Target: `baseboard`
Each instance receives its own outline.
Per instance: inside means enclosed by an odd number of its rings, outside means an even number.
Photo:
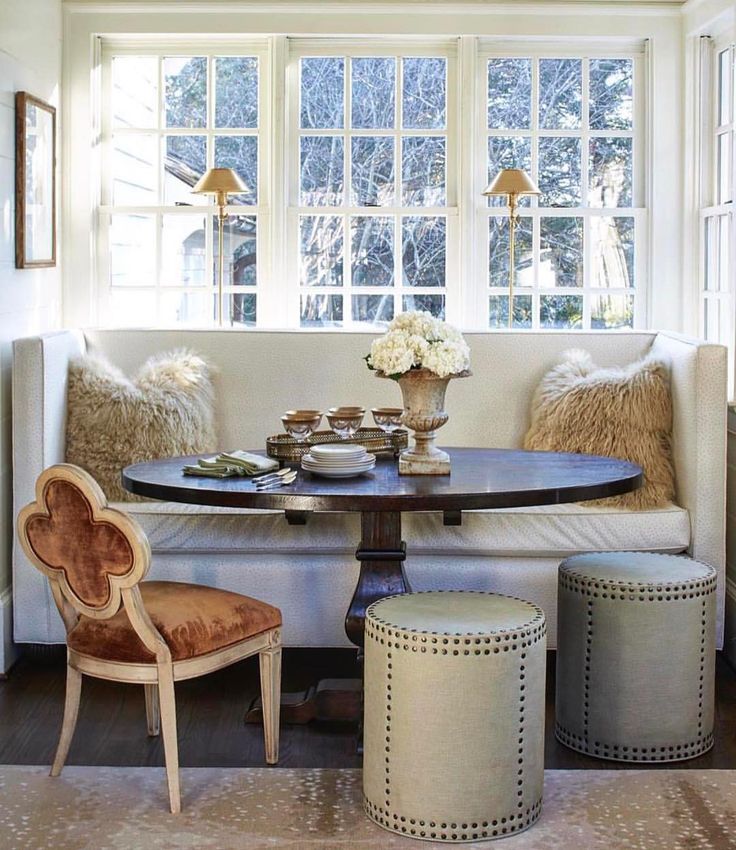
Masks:
[[[736,581],[730,578],[726,578],[726,604],[725,615],[724,644],[723,651],[731,666],[736,669]]]
[[[0,593],[0,676],[4,676],[18,657],[18,650],[12,639],[12,587],[8,587]]]

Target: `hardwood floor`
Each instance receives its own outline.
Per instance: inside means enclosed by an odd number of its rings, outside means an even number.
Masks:
[[[261,727],[242,724],[243,713],[259,687],[257,659],[252,658],[210,676],[177,684],[177,709],[181,766],[265,766]],[[64,691],[64,652],[43,660],[23,658],[0,685],[0,764],[51,764],[61,722]],[[117,684],[85,677],[78,725],[67,763],[86,765],[163,765],[163,756],[160,739],[147,737],[143,687]],[[355,751],[355,730],[336,724],[313,724],[305,726],[282,726],[280,767],[358,768],[362,761]],[[736,674],[720,656],[717,663],[716,746],[707,754],[676,766],[686,768],[736,769]],[[356,672],[353,650],[291,650],[284,651],[283,690],[298,690],[323,677],[351,676]],[[587,769],[629,768],[633,765],[602,761],[578,754],[557,743],[553,735],[554,697],[554,658],[550,652],[548,676],[546,766],[550,768]]]

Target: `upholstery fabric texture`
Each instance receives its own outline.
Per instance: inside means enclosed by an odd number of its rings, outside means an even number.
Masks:
[[[279,609],[255,599],[218,588],[175,582],[147,581],[139,585],[144,605],[152,621],[170,648],[173,662],[191,659],[237,643],[281,625],[282,619]],[[155,663],[155,656],[145,647],[131,625],[125,610],[121,608],[116,615],[106,620],[98,620],[82,617],[69,634],[67,640],[69,648],[83,654],[106,660],[129,663]]]
[[[120,470],[129,464],[162,457],[215,451],[216,443],[212,370],[207,361],[191,351],[183,349],[149,358],[131,380],[101,355],[83,355],[69,363],[66,440],[66,460],[82,467],[94,476],[110,500],[131,501],[137,498],[123,489],[120,479]]]
[[[86,606],[97,608],[105,606],[110,600],[110,586],[107,575],[124,576],[134,568],[133,552],[126,536],[112,524],[94,519],[92,506],[79,488],[67,481],[56,480],[49,483],[44,492],[44,500],[48,515],[38,513],[31,516],[26,524],[26,535],[35,555],[50,568],[63,571],[72,590]]]
[[[532,421],[523,443],[526,449],[595,454],[628,460],[641,466],[644,472],[644,484],[639,490],[604,500],[606,504],[636,509],[663,506],[674,499],[675,487],[672,453],[672,404],[667,367],[661,361],[648,357],[624,367],[599,369],[586,351],[573,350],[563,354],[563,360],[543,377],[532,400]]]

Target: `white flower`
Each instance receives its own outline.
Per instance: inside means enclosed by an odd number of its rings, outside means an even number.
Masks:
[[[369,367],[391,376],[403,374],[413,368],[424,367],[442,377],[458,373],[469,368],[469,349],[459,330],[426,312],[413,311],[397,315],[390,324],[386,334],[373,342],[367,360]]]

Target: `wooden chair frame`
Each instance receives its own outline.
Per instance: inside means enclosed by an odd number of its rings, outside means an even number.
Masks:
[[[256,654],[259,658],[266,760],[268,764],[277,764],[278,757],[281,661],[280,628],[275,628],[208,654],[173,662],[169,647],[146,611],[138,584],[149,571],[151,556],[150,546],[145,534],[135,521],[123,512],[110,508],[100,487],[88,473],[72,464],[57,464],[45,470],[36,482],[36,500],[20,510],[17,522],[18,537],[29,560],[48,577],[53,595],[68,634],[77,624],[81,615],[97,619],[108,619],[116,614],[122,605],[137,635],[156,660],[151,663],[127,663],[108,661],[80,653],[67,647],[67,678],[63,724],[50,776],[59,776],[64,765],[77,722],[83,674],[112,681],[140,684],[144,686],[148,734],[154,736],[162,733],[171,812],[178,813],[181,809],[174,682],[208,674]],[[27,524],[33,516],[50,516],[46,499],[47,488],[52,481],[65,481],[80,489],[93,509],[93,522],[111,523],[125,535],[133,551],[133,566],[125,576],[107,575],[110,591],[107,603],[97,607],[88,606],[73,590],[63,569],[51,568],[37,556],[27,536]]]

